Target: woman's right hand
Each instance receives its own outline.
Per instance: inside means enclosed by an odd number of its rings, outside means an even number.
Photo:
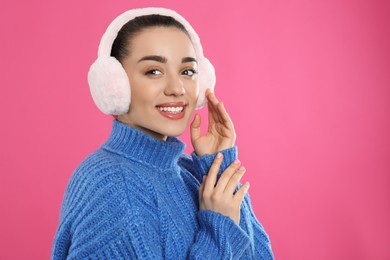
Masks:
[[[217,183],[217,175],[223,159],[223,153],[218,153],[209,171],[207,176],[204,177],[199,189],[199,205],[200,210],[209,210],[217,212],[232,219],[238,226],[240,222],[240,210],[243,199],[249,188],[249,182],[245,183],[235,194],[233,194],[240,180],[245,172],[245,168],[241,166],[238,160],[234,161],[222,174]]]

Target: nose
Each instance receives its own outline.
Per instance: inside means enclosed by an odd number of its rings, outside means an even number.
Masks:
[[[176,96],[180,96],[185,94],[185,89],[183,83],[183,82],[179,76],[180,75],[169,75],[164,91],[164,94],[168,96],[172,96],[170,95]]]

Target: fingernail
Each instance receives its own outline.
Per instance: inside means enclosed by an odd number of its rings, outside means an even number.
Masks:
[[[235,160],[234,163],[238,165],[240,164],[240,161],[239,160]]]
[[[250,185],[250,183],[248,182],[245,183],[247,189],[249,189]]]
[[[218,152],[217,157],[218,159],[222,158],[222,153]]]
[[[242,166],[238,169],[241,171],[245,172],[246,170],[246,168]]]

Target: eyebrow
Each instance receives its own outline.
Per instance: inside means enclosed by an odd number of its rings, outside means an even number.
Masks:
[[[182,59],[182,63],[191,62],[193,62],[197,63],[197,60],[195,58],[191,57],[185,57],[183,58]]]
[[[167,63],[167,58],[163,56],[153,55],[149,56],[145,56],[141,58],[138,62],[139,64],[142,61],[150,60],[155,61],[162,63]],[[190,62],[194,62],[197,63],[197,60],[195,58],[191,57],[185,57],[183,58],[182,59],[182,63]]]

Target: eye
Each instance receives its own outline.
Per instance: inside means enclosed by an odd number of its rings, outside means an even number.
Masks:
[[[188,76],[192,76],[198,73],[197,72],[197,71],[193,69],[187,69],[183,71],[183,74]]]
[[[153,69],[149,70],[144,74],[149,75],[161,75],[162,73],[160,70],[156,69]]]

